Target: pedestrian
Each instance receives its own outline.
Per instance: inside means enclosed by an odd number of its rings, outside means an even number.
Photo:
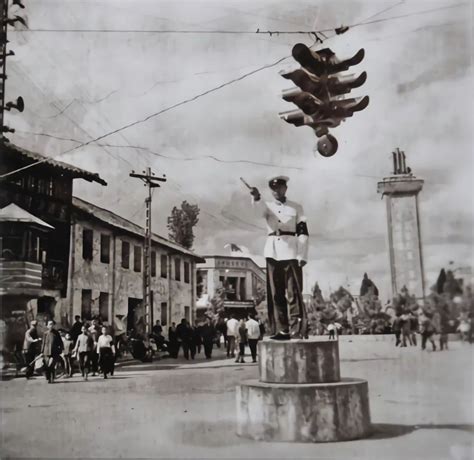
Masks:
[[[402,335],[402,347],[407,347],[407,340],[410,345],[413,345],[412,339],[411,322],[410,314],[408,313],[403,313],[400,318],[400,322]]]
[[[66,333],[62,338],[63,344],[63,352],[62,356],[64,361],[65,367],[65,377],[72,377],[73,374],[72,355],[74,347],[74,343],[71,337],[70,333]]]
[[[329,340],[336,340],[337,336],[337,328],[334,322],[335,321],[331,321],[327,327],[327,328],[329,335]]]
[[[400,345],[401,343],[400,336],[401,338],[401,321],[400,316],[396,316],[393,321],[392,330],[395,335],[396,341],[396,346]]]
[[[441,351],[445,349],[448,350],[448,333],[449,329],[448,318],[442,318],[440,322],[440,336],[439,343],[440,349]]]
[[[176,359],[179,353],[179,349],[182,345],[184,358],[189,361],[189,352],[190,344],[192,340],[192,331],[188,325],[186,318],[182,318],[181,323],[176,327],[177,344]]]
[[[238,324],[238,335],[236,336],[239,349],[239,352],[235,361],[236,362],[245,363],[244,357],[245,355],[245,347],[247,343],[248,336],[247,335],[247,330],[246,323],[245,319],[241,319],[239,323]]]
[[[79,315],[75,315],[75,321],[69,332],[74,343],[75,346],[75,344],[79,335],[81,334],[83,324]]]
[[[419,328],[419,324],[418,317],[414,312],[410,312],[409,317],[410,329],[410,333],[411,343],[413,346],[417,346],[417,341],[416,334]]]
[[[25,360],[26,366],[26,373],[25,375],[28,380],[33,375],[34,371],[34,361],[36,357],[39,353],[39,342],[42,340],[38,337],[37,326],[37,321],[31,321],[29,329],[25,333],[23,345],[23,355]]]
[[[434,336],[435,331],[432,320],[428,316],[423,316],[421,323],[421,335],[422,339],[421,346],[422,350],[426,350],[426,344],[428,340],[431,342],[433,351],[436,351],[436,345],[433,339],[433,334]]]
[[[193,334],[193,342],[196,348],[196,353],[200,355],[202,344],[202,339],[201,335],[200,330],[202,326],[200,324],[198,327],[194,326],[192,326]]]
[[[89,334],[87,326],[84,323],[81,329],[81,333],[78,337],[74,350],[74,352],[78,357],[80,370],[82,375],[85,380],[88,380],[88,376],[90,369],[91,354],[94,350],[94,343],[93,339]]]
[[[211,359],[213,346],[217,333],[216,329],[213,324],[211,317],[206,317],[206,323],[202,326],[200,331],[201,335],[206,359]]]
[[[246,323],[247,332],[248,336],[248,342],[252,358],[252,362],[255,363],[257,360],[257,345],[260,338],[261,333],[260,329],[259,324],[255,319],[251,313]]]
[[[234,314],[231,314],[231,318],[227,321],[226,325],[227,329],[227,357],[235,358],[236,338],[238,334],[239,321],[236,319]]]
[[[152,335],[155,336],[162,335],[163,329],[160,323],[160,320],[156,320],[156,322],[154,326],[152,328]]]
[[[98,365],[98,355],[97,342],[100,335],[98,320],[94,319],[91,325],[88,330],[90,335],[92,338],[94,343],[94,347],[93,351],[90,356],[91,360],[91,366],[92,376],[95,376],[99,372]]]
[[[172,358],[177,358],[179,345],[178,342],[175,322],[172,322],[171,325],[168,330],[169,349],[169,353]]]
[[[225,318],[219,317],[216,326],[216,338],[219,340],[216,340],[217,347],[220,348],[221,343],[220,342],[220,337],[223,336],[224,348],[227,349],[227,345],[228,341],[227,336],[227,318]]]
[[[108,379],[107,374],[113,375],[114,371],[115,353],[115,347],[114,342],[112,336],[108,334],[107,328],[104,325],[101,330],[102,334],[98,337],[97,346],[98,361],[103,374],[104,379]]]
[[[191,325],[187,323],[189,330],[189,350],[192,361],[193,359],[194,361],[195,357],[197,349],[197,332],[195,326]],[[200,336],[199,339],[200,341]]]
[[[55,375],[55,368],[57,363],[61,358],[61,354],[63,350],[63,343],[59,332],[54,328],[55,324],[54,320],[49,320],[47,324],[47,330],[44,334],[41,351],[43,355],[45,366],[45,376],[49,384],[50,383],[54,383]]]
[[[270,179],[268,183],[274,199],[267,202],[261,200],[261,195],[257,188],[252,187],[250,192],[253,198],[253,206],[266,221],[268,234],[265,246],[264,253],[266,260],[267,298],[268,316],[272,335],[270,338],[276,340],[288,340],[292,337],[307,337],[307,315],[302,295],[303,283],[302,269],[306,263],[308,256],[308,231],[305,217],[302,206],[286,198],[288,176],[278,176]]]

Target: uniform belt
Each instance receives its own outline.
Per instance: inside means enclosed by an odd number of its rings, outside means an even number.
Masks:
[[[285,231],[278,230],[274,232],[268,234],[268,236],[273,236],[288,235],[295,236],[297,232]]]

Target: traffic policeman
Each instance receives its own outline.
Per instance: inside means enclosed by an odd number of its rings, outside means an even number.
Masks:
[[[280,340],[288,340],[293,337],[304,337],[307,333],[307,317],[302,295],[303,282],[302,269],[307,262],[308,252],[308,231],[305,217],[302,206],[297,203],[286,198],[288,176],[277,176],[271,178],[268,183],[272,193],[273,199],[269,201],[262,200],[260,193],[256,187],[251,187],[252,203],[259,215],[265,218],[267,227],[267,238],[264,250],[266,262],[268,317],[272,334],[271,339]]]

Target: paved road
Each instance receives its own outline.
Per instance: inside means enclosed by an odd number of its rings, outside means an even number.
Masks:
[[[449,351],[432,353],[412,348],[396,349],[389,343],[341,342],[341,370],[343,376],[366,378],[369,382],[371,411],[375,432],[369,439],[341,443],[319,444],[263,443],[240,438],[235,435],[235,387],[240,380],[258,377],[257,366],[250,364],[240,365],[222,358],[210,362],[200,358],[191,363],[164,360],[157,364],[123,367],[109,381],[98,378],[85,382],[76,377],[50,385],[38,378],[28,381],[21,379],[0,382],[1,433],[0,458],[16,457],[73,458],[141,458],[145,457],[196,458],[387,459],[469,459],[473,456],[472,348],[457,342]]]

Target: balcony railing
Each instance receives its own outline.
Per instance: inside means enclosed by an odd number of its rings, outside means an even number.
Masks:
[[[14,288],[41,288],[42,284],[42,268],[41,264],[25,261],[4,260],[0,258],[0,284],[3,289]]]

